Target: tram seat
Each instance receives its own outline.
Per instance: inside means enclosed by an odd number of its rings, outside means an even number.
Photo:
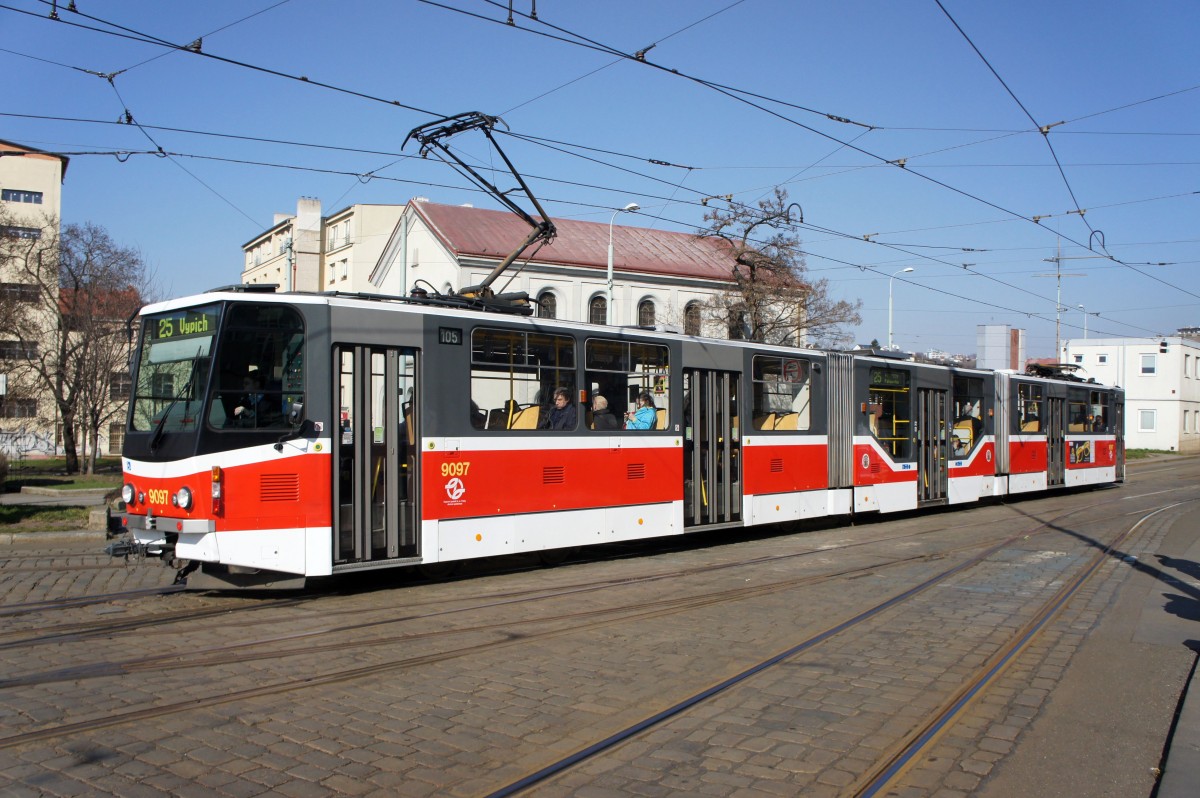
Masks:
[[[779,430],[794,430],[798,429],[798,422],[799,414],[794,412],[784,414],[778,417],[775,422],[774,429]]]
[[[1036,432],[1040,431],[1040,425],[1037,419],[1024,422],[1021,426],[1021,432]]]
[[[540,407],[536,405],[531,405],[516,412],[513,416],[509,424],[509,429],[536,429],[539,417]]]
[[[964,453],[968,452],[974,447],[975,427],[970,419],[964,419],[955,423],[952,430],[952,441],[955,445],[955,451]]]
[[[1072,423],[1068,425],[1068,432],[1084,432],[1088,431],[1085,423],[1079,422],[1081,423]]]
[[[665,408],[660,408],[656,410],[656,424],[654,428],[657,429],[662,430],[667,428],[667,412]]]
[[[770,430],[775,428],[776,416],[773,412],[768,414],[755,417],[753,421],[754,428],[758,430]]]

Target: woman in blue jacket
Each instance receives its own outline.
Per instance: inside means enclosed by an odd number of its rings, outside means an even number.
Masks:
[[[657,412],[651,393],[643,391],[637,397],[637,409],[626,412],[625,429],[646,430],[651,430],[656,427],[657,417]]]

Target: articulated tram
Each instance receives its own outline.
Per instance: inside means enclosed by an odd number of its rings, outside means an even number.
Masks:
[[[1082,380],[921,364],[876,353],[820,351],[484,312],[437,301],[335,294],[276,293],[273,287],[237,286],[144,307],[133,365],[133,389],[123,450],[125,522],[140,551],[185,560],[188,587],[299,587],[309,578],[367,569],[436,564],[522,552],[548,552],[585,545],[836,516],[907,511],[1016,494],[1123,481],[1123,391]],[[619,419],[647,393],[655,410],[650,429],[595,429],[591,406],[599,394]],[[575,411],[565,429],[549,424],[553,393],[564,388]]]

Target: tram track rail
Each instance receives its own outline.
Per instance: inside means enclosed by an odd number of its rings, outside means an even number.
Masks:
[[[655,619],[721,603],[727,603],[841,579],[851,579],[891,566],[939,559],[973,549],[981,551],[863,612],[809,638],[795,649],[810,648],[837,634],[960,573],[1019,540],[1053,530],[1055,524],[1085,508],[1077,508],[1012,534],[947,549],[937,553],[923,553],[866,564],[834,573],[814,574],[773,583],[665,599],[660,601],[532,619],[527,623],[553,623],[552,628],[514,633],[515,620],[507,619],[480,627],[437,631],[419,635],[400,635],[369,641],[359,640],[335,642],[321,648],[309,644],[302,647],[250,654],[248,647],[279,642],[280,638],[212,648],[223,656],[182,661],[198,652],[158,656],[122,663],[99,663],[5,680],[3,687],[30,686],[68,679],[121,676],[129,673],[194,668],[331,651],[474,633],[497,634],[500,638],[359,667],[339,669],[254,687],[115,712],[105,716],[43,727],[0,738],[0,750],[22,745],[225,704],[348,682],[379,674],[435,664],[619,624]],[[757,564],[775,559],[768,557],[745,561]],[[632,580],[609,580],[615,585],[629,584]],[[817,548],[805,554],[828,552],[829,548]],[[671,574],[655,574],[647,579],[663,579]],[[799,556],[796,552],[780,558]]]
[[[1148,512],[1088,559],[1065,584],[1035,610],[1032,617],[952,695],[911,732],[891,748],[866,777],[845,793],[860,798],[874,798],[894,786],[912,762],[929,749],[973,701],[1002,675],[1006,667],[1028,647],[1079,590],[1138,528],[1153,516],[1184,503],[1178,502]],[[589,760],[602,755],[742,684],[769,669],[794,658],[946,581],[1027,535],[1019,533],[962,563],[933,576],[917,585],[755,664],[707,689],[693,694],[608,736],[487,793],[487,798],[502,798],[520,794]]]
[[[1078,572],[1038,608],[1034,616],[1015,633],[998,652],[988,659],[960,689],[939,706],[931,716],[884,758],[880,765],[851,791],[855,798],[874,798],[892,787],[907,771],[916,758],[927,752],[980,695],[996,682],[1010,664],[1023,653],[1064,607],[1106,562],[1110,561],[1115,550],[1122,545],[1147,521],[1157,515],[1179,506],[1185,502],[1177,502],[1144,514],[1137,522],[1122,532],[1106,547],[1094,553]]]
[[[76,735],[153,718],[169,716],[198,709],[351,681],[373,675],[433,664],[577,633],[615,624],[663,617],[735,598],[707,595],[661,602],[665,605],[648,609],[645,603],[636,604],[636,611],[615,615],[610,609],[566,614],[554,620],[576,622],[569,625],[515,636],[507,633],[500,639],[355,668],[343,669],[238,691],[227,692],[115,713],[102,717],[50,726],[0,738],[0,750],[36,742]],[[86,666],[75,672],[56,674],[46,679],[20,678],[6,680],[0,687],[28,686],[69,679],[78,680],[88,677]],[[799,581],[827,580],[883,567],[880,562],[839,575],[819,575]],[[764,586],[735,591],[737,599],[765,591]],[[516,622],[507,620],[488,625],[488,629],[512,628]],[[210,660],[205,662],[183,663],[180,667],[212,666],[220,661]],[[287,651],[288,656],[313,652],[313,646]],[[244,662],[251,658],[241,654],[221,661],[228,662]],[[927,559],[923,554],[902,560],[908,562]],[[601,615],[586,623],[578,623],[580,618]],[[117,671],[91,675],[102,676],[122,675]],[[345,650],[346,643],[335,644],[336,650]],[[450,630],[431,634],[440,636],[450,634]],[[277,651],[262,656],[279,657]],[[353,645],[364,646],[364,641],[355,641]],[[396,642],[405,638],[396,638],[385,642]],[[1015,540],[1028,532],[1010,538]],[[459,633],[474,630],[453,630]]]

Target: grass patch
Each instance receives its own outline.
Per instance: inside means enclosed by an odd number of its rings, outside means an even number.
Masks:
[[[37,532],[86,529],[90,511],[96,508],[76,506],[0,505],[0,527],[6,532]]]
[[[34,475],[10,472],[9,477],[3,484],[3,493],[20,493],[22,486],[37,487],[65,490],[104,489],[111,491],[115,495],[121,486],[121,478],[119,474],[109,475],[66,475],[38,474]]]
[[[1177,455],[1179,452],[1161,450],[1139,449],[1127,449],[1125,453],[1127,461],[1132,460],[1138,460],[1161,455]]]
[[[33,475],[51,475],[64,476],[66,472],[66,461],[64,456],[23,460],[13,459],[9,461],[10,471]],[[121,474],[121,462],[119,458],[114,457],[98,458],[95,469],[98,474]]]

